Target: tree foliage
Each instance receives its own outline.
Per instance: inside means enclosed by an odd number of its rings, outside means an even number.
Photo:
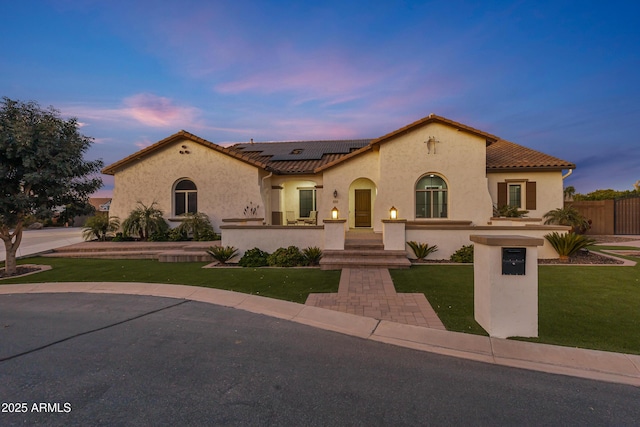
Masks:
[[[575,194],[573,198],[576,201],[589,201],[610,200],[627,197],[640,196],[640,190],[627,190],[621,191],[610,189],[601,189],[585,194]]]
[[[83,157],[91,145],[93,139],[79,133],[77,120],[73,118],[66,120],[60,117],[60,113],[52,107],[43,110],[36,102],[22,102],[3,97],[0,103],[0,237],[4,242],[7,255],[5,268],[8,274],[13,274],[16,270],[15,255],[21,241],[25,217],[32,215],[41,219],[51,217],[53,208],[71,205],[76,206],[86,206],[90,195],[102,186],[102,182],[98,175],[103,165],[102,160],[86,161]]]

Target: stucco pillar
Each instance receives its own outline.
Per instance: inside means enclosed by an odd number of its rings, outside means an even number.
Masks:
[[[470,240],[474,242],[474,311],[475,319],[492,337],[505,338],[514,336],[527,337],[538,337],[538,278],[537,247],[543,245],[544,239],[523,236],[503,235],[471,235]]]
[[[346,219],[324,219],[324,250],[344,250],[345,244],[345,235]]]
[[[405,234],[406,219],[382,219],[383,227],[383,238],[384,250],[405,250],[406,235]]]

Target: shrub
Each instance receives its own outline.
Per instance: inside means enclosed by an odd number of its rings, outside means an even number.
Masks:
[[[499,206],[501,207],[494,206],[493,211],[493,215],[496,217],[519,218],[523,217],[530,212],[526,210],[519,210],[518,207],[506,205]]]
[[[473,263],[474,257],[474,245],[467,245],[463,246],[453,254],[451,255],[450,260],[454,262],[463,263]]]
[[[289,267],[299,266],[305,264],[305,260],[304,256],[301,252],[298,247],[294,246],[290,246],[287,248],[278,248],[275,252],[268,256],[267,261],[270,266]]]
[[[269,265],[267,259],[269,255],[267,252],[263,251],[256,247],[245,252],[238,264],[243,267],[260,267]]]
[[[117,217],[109,217],[106,215],[100,214],[88,218],[83,229],[82,233],[84,240],[97,239],[104,242],[109,237],[114,236],[114,232],[120,227],[120,223]]]
[[[318,247],[308,247],[302,251],[306,264],[307,265],[314,266],[318,265],[323,254],[321,249]]]
[[[414,253],[414,254],[418,260],[424,260],[428,255],[437,251],[438,250],[437,245],[430,246],[426,243],[420,243],[413,241],[406,242],[410,247]]]
[[[544,236],[545,238],[558,253],[561,260],[566,261],[570,257],[581,249],[585,248],[596,241],[583,235],[572,233],[559,234],[557,231]]]
[[[212,246],[206,252],[211,255],[214,259],[218,261],[222,264],[226,264],[228,261],[236,255],[238,250],[234,247],[230,246],[221,247],[223,246]]]
[[[151,205],[147,206],[140,202],[138,202],[139,206],[130,213],[129,217],[126,218],[123,223],[123,230],[126,235],[137,236],[142,240],[147,240],[152,234],[166,232],[169,228],[163,217],[163,212],[159,209],[155,208],[156,202],[153,202]]]
[[[184,219],[178,227],[176,227],[178,233],[187,237],[191,237],[195,241],[208,241],[215,240],[216,235],[208,217],[205,213],[197,212],[195,213],[188,213],[184,215]]]
[[[125,236],[122,232],[117,232],[119,233],[116,233],[115,237],[113,237],[111,241],[114,242],[134,241],[135,240],[133,237],[129,236]]]
[[[545,224],[553,224],[571,226],[572,228],[572,232],[582,234],[591,228],[590,221],[585,218],[576,208],[570,206],[568,207],[555,209],[548,212],[544,216],[545,220]]]

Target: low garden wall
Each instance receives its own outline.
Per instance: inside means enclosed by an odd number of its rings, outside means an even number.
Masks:
[[[241,258],[245,251],[256,247],[264,251],[271,253],[281,247],[296,246],[301,249],[309,247],[317,247],[324,249],[324,226],[276,226],[254,225],[224,225],[220,227],[222,237],[221,246],[233,246],[238,249],[238,254]]]
[[[438,246],[438,251],[429,255],[426,259],[448,259],[452,254],[463,246],[472,244],[469,238],[470,235],[475,234],[503,236],[508,235],[515,235],[538,238],[544,238],[544,235],[554,232],[564,233],[570,229],[565,226],[542,226],[536,225],[514,226],[450,226],[418,224],[409,222],[406,226],[405,236],[407,241],[414,241]],[[558,258],[558,254],[545,238],[543,247],[538,248],[538,258],[543,259],[551,259]],[[411,249],[407,245],[406,250],[411,258],[415,258]]]

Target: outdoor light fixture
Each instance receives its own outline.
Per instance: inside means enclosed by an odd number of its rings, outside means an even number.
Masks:
[[[338,197],[338,193],[337,190],[334,190],[333,195],[334,198],[337,198]]]
[[[331,215],[332,219],[338,219],[338,215],[339,211],[338,211],[337,207],[334,207],[331,211]]]
[[[394,220],[397,219],[397,209],[393,206],[392,206],[389,212],[390,212],[390,219]]]

